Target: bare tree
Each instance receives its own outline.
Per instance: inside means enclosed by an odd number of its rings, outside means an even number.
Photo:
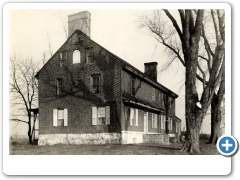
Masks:
[[[170,64],[177,58],[185,68],[185,98],[186,132],[186,140],[181,150],[182,151],[188,150],[191,153],[199,153],[199,135],[202,122],[212,101],[214,95],[223,79],[225,66],[224,65],[225,58],[224,57],[225,53],[224,48],[225,43],[221,40],[219,46],[215,46],[212,56],[214,57],[206,64],[212,66],[206,70],[205,63],[201,61],[208,59],[200,57],[202,53],[198,50],[202,47],[201,45],[210,47],[204,52],[208,53],[210,48],[212,48],[204,38],[205,29],[204,28],[204,10],[178,10],[178,14],[180,18],[180,27],[174,16],[167,10],[163,10],[167,18],[164,19],[164,14],[160,11],[155,11],[152,17],[144,15],[140,18],[140,28],[146,27],[150,31],[152,36],[164,46],[172,59],[169,64]],[[199,92],[196,83],[199,79],[202,83],[202,93]],[[224,34],[222,30],[220,34]]]
[[[38,65],[30,58],[27,59],[23,61],[14,56],[14,57],[10,59],[11,64],[10,71],[10,85],[11,101],[10,103],[18,108],[18,114],[14,114],[10,120],[15,121],[26,123],[28,126],[28,132],[27,132],[29,140],[29,144],[32,144],[32,136],[34,132],[33,131],[36,118],[32,119],[32,117],[33,117],[31,112],[33,108],[37,106],[38,90],[37,81],[35,77],[34,77],[37,72],[38,68]],[[28,117],[26,118],[20,118],[18,117]]]

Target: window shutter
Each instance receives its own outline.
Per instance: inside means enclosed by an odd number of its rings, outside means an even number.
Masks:
[[[97,107],[92,107],[92,125],[97,125]]]
[[[64,126],[68,126],[68,111],[65,107],[64,112]]]
[[[57,126],[57,109],[53,109],[53,126]]]
[[[155,123],[154,127],[157,128],[157,114],[155,114],[155,119],[154,123]]]
[[[105,110],[106,114],[106,125],[110,125],[110,106],[106,106],[106,112]]]
[[[136,121],[136,126],[138,126],[138,109],[136,109],[136,120],[135,123]]]
[[[134,113],[134,109],[132,108],[130,108],[130,126],[134,125],[133,124],[133,119],[132,121]]]
[[[93,85],[93,77],[91,75],[90,80],[90,91],[93,92],[93,87],[92,89]]]

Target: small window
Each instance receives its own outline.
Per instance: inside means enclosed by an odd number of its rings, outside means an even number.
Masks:
[[[81,61],[81,57],[80,52],[79,50],[75,50],[73,53],[73,64],[78,63],[82,62]]]
[[[130,126],[138,126],[138,109],[130,108],[130,120],[129,123],[130,121]]]
[[[131,95],[134,96],[135,94],[135,79],[133,78],[131,78]]]
[[[156,102],[155,101],[155,90],[156,89],[152,88],[152,101]]]
[[[172,122],[173,124],[172,119],[170,116],[168,123],[168,128],[171,132],[172,128]]]
[[[68,126],[68,110],[66,109],[53,109],[53,126],[58,126],[62,127],[64,126]]]
[[[92,125],[109,125],[110,123],[110,106],[105,106],[107,107],[92,107]]]
[[[93,48],[87,48],[86,51],[86,62],[89,63],[93,63],[94,62],[93,55]]]
[[[165,115],[161,115],[161,129],[165,129]]]
[[[169,101],[169,112],[171,110],[172,104],[173,102],[171,97],[167,98],[169,99],[168,103]]]
[[[152,128],[157,128],[157,114],[152,113]]]
[[[101,93],[100,82],[100,75],[93,75],[95,76],[91,76],[91,85],[92,93],[97,94]]]
[[[64,51],[60,52],[60,67],[66,66],[67,64],[67,51]]]
[[[57,90],[57,94],[58,96],[62,95],[63,89],[63,80],[61,79],[57,79],[56,85],[57,87],[56,92]]]

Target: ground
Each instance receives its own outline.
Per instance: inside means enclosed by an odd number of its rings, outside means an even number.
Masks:
[[[150,144],[146,144],[124,145],[115,144],[99,145],[56,145],[48,146],[50,145],[42,146],[32,145],[28,145],[22,142],[10,142],[10,154],[13,155],[185,155],[188,153],[183,153],[179,151],[182,145],[178,143],[170,143],[170,145]],[[200,147],[201,149],[201,153],[205,155],[217,155],[221,154],[217,151],[217,149],[215,145],[208,144],[207,145],[205,141],[201,141]]]

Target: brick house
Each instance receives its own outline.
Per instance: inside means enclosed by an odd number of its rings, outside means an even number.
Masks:
[[[39,145],[52,144],[84,144],[91,143],[95,144],[110,143],[120,143],[125,144],[134,143],[151,142],[168,143],[169,136],[176,136],[180,128],[181,124],[180,120],[175,117],[175,99],[179,96],[170,90],[157,82],[157,62],[145,63],[145,73],[142,72],[95,42],[90,37],[90,14],[87,10],[79,13],[68,16],[68,28],[69,36],[66,41],[35,76],[38,80],[39,92]]]

